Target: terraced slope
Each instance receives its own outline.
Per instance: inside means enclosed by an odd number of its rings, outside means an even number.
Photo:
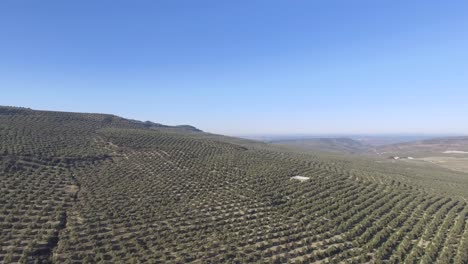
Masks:
[[[0,111],[0,191],[0,262],[85,263],[285,263],[342,262],[355,263],[374,262],[397,263],[468,263],[468,207],[463,190],[451,192],[448,184],[442,193],[429,189],[431,178],[414,181],[404,168],[374,167],[362,161],[356,162],[319,154],[311,155],[284,151],[268,145],[175,128],[155,127],[107,115],[60,113],[7,108]],[[295,175],[311,177],[307,182],[291,180]],[[465,185],[461,175],[456,180]]]

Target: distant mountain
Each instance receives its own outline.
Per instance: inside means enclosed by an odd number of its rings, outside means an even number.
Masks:
[[[352,135],[348,137],[367,145],[374,146],[380,146],[394,144],[398,144],[402,143],[418,141],[431,139],[436,138],[445,137],[445,135],[400,135],[397,134],[393,135]]]
[[[303,149],[301,150],[322,151],[328,152],[349,153],[364,153],[368,151],[371,147],[356,140],[348,138],[311,138],[307,139],[298,139],[278,140],[270,141],[269,143],[288,146]]]
[[[439,138],[409,142],[380,146],[376,148],[376,152],[380,155],[402,155],[425,156],[432,155],[455,154],[468,154],[468,136],[463,137],[451,137]]]

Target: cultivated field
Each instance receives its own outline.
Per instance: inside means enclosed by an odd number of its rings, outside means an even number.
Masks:
[[[468,173],[468,158],[458,157],[450,157],[438,156],[436,157],[430,157],[420,158],[419,160],[425,161],[434,164],[453,170]]]
[[[468,263],[468,174],[406,163],[379,163],[372,159],[317,153],[307,153],[256,142],[225,137],[173,127],[162,127],[124,119],[110,115],[34,111],[27,109],[0,107],[0,262],[5,263],[241,263]],[[293,180],[294,176],[306,176],[309,180]]]

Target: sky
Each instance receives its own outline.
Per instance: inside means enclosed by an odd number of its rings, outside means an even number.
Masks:
[[[177,0],[157,1],[86,0],[74,1],[1,0],[0,5],[0,105],[29,107],[33,109],[109,113],[129,118],[166,124],[191,124],[205,131],[229,135],[282,134],[348,134],[433,133],[468,134],[468,1],[395,0],[389,1],[286,0],[188,1]]]

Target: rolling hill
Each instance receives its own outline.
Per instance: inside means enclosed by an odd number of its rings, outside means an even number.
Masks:
[[[377,152],[381,154],[401,154],[417,156],[439,155],[444,154],[468,154],[468,137],[447,137],[443,138],[439,138],[417,141],[395,144],[381,146],[377,148]]]
[[[334,263],[342,262],[351,263],[466,263],[468,259],[468,174],[413,164],[383,163],[377,159],[329,153],[307,153],[300,149],[206,133],[189,127],[174,127],[130,120],[112,115],[40,111],[22,108],[0,107],[0,251],[0,262],[7,263]]]
[[[389,145],[379,147],[374,150],[376,154],[382,157],[403,157],[404,161],[417,162],[423,162],[456,171],[468,173],[468,137],[447,137],[443,138],[439,138]],[[410,160],[404,158],[410,156]]]
[[[315,150],[328,152],[347,153],[364,153],[368,151],[371,147],[360,142],[349,138],[312,138],[308,139],[296,139],[282,140],[268,141],[273,144],[289,146],[305,150],[305,151],[309,150],[313,151]]]

